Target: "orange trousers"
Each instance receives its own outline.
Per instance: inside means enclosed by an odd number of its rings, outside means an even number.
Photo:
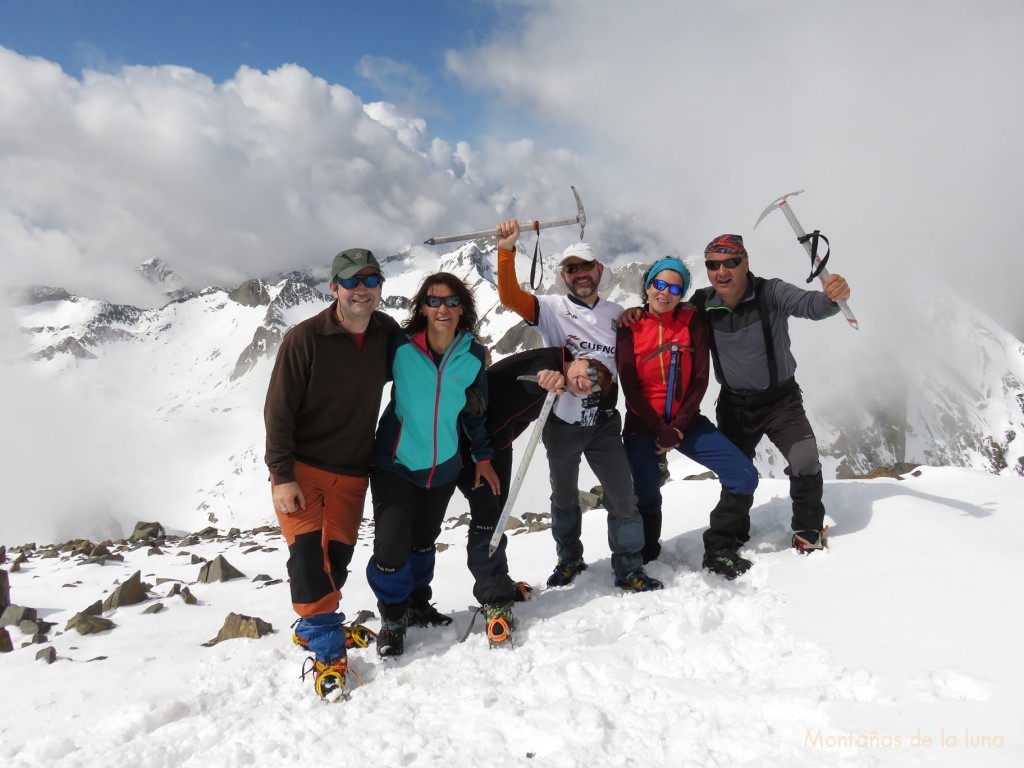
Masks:
[[[346,580],[361,522],[368,483],[367,476],[341,475],[296,462],[294,471],[305,501],[305,508],[288,515],[274,510],[289,549],[288,570],[293,608],[301,618],[337,611],[340,602],[341,589]]]

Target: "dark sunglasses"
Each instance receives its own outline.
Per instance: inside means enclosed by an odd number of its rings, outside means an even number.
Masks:
[[[563,266],[562,269],[566,274],[573,275],[580,271],[589,271],[595,268],[597,264],[597,260],[589,260],[568,264]]]
[[[381,285],[384,280],[384,276],[377,274],[355,276],[342,279],[336,279],[337,283],[347,290],[353,290],[361,283],[366,287],[372,289]]]
[[[461,300],[459,296],[455,295],[444,296],[444,297],[429,295],[424,298],[423,303],[426,306],[432,308],[439,308],[443,304],[449,308],[454,308],[460,306]]]
[[[671,295],[678,296],[682,294],[682,286],[676,284],[672,284],[660,279],[654,279],[650,284],[655,290],[662,291],[668,290]]]
[[[714,272],[718,271],[721,266],[731,269],[735,268],[742,262],[745,257],[743,256],[737,256],[721,260],[705,260],[706,270]]]

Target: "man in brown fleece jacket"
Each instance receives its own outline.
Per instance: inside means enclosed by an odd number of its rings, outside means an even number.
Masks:
[[[366,249],[348,249],[333,259],[331,287],[335,300],[330,307],[293,327],[285,336],[278,351],[265,405],[266,453],[275,511],[289,548],[288,569],[293,607],[300,618],[295,629],[295,641],[314,654],[315,691],[326,699],[341,695],[347,670],[345,617],[338,609],[362,516],[380,401],[387,379],[388,340],[398,324],[378,310],[383,279],[377,259]]]

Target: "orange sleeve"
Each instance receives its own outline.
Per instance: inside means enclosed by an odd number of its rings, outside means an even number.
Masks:
[[[505,306],[514,311],[530,324],[536,324],[538,319],[538,308],[535,296],[520,287],[515,268],[515,251],[510,251],[499,248],[498,253],[498,293],[500,302]]]

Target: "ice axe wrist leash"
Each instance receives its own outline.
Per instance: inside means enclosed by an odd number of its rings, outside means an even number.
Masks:
[[[809,236],[803,229],[788,203],[788,198],[800,194],[805,190],[798,190],[778,198],[767,206],[762,212],[755,223],[754,228],[770,213],[776,209],[781,209],[789,222],[797,237],[798,242],[802,245],[812,260],[812,271],[808,281],[809,283],[817,276],[823,284],[830,274],[824,266],[830,254],[830,246],[828,240],[816,229]],[[846,300],[838,300],[837,304],[852,328],[859,329],[859,325]],[[824,258],[818,256],[817,249],[818,240],[824,240],[827,248]]]

